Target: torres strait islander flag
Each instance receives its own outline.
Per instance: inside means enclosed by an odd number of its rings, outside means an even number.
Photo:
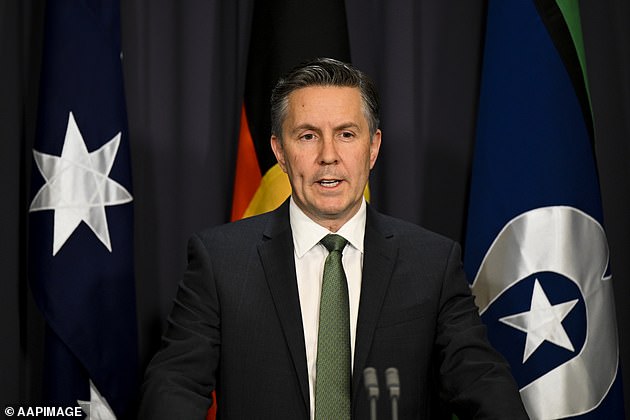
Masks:
[[[43,396],[47,404],[76,407],[80,405],[91,419],[133,418],[134,401],[137,390],[137,329],[133,267],[133,230],[130,162],[125,104],[122,78],[119,7],[118,1],[70,0],[54,0],[46,3],[45,31],[36,137],[33,152],[34,160],[29,213],[29,277],[33,296],[46,322]]]
[[[608,247],[604,229],[597,170],[594,154],[594,137],[578,2],[567,0],[489,0],[480,100],[464,262],[482,318],[488,327],[490,341],[509,361],[527,411],[532,419],[582,418],[587,419],[624,419],[616,321]]]

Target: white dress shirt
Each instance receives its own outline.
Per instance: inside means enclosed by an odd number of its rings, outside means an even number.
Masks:
[[[315,390],[320,298],[325,260],[328,254],[327,249],[318,241],[331,232],[327,229],[311,220],[290,198],[290,221],[293,237],[295,263],[299,296],[305,341],[309,383],[310,411],[311,419],[314,419],[315,405]],[[335,233],[344,237],[348,242],[343,251],[342,261],[348,284],[350,320],[351,365],[353,367],[355,341],[360,295],[362,276],[362,268],[364,248],[364,238],[366,219],[366,204],[364,199],[359,211]]]

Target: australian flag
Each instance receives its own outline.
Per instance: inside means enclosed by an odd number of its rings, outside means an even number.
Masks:
[[[121,64],[120,14],[118,1],[56,0],[47,2],[37,128],[33,154],[34,159],[29,212],[29,277],[34,298],[46,321],[45,353],[43,395],[48,404],[76,407],[80,405],[95,418],[132,418],[137,381],[137,330],[133,265],[133,232],[130,158]]]
[[[465,253],[465,265],[482,318],[487,325],[491,342],[509,361],[527,411],[532,419],[585,418],[624,419],[612,282],[606,236],[604,231],[598,178],[593,144],[594,138],[578,2],[557,2],[553,0],[489,0],[476,141]]]

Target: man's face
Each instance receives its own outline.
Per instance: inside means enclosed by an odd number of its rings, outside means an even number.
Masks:
[[[282,127],[282,140],[272,135],[271,145],[280,166],[288,175],[292,188],[292,195],[295,202],[306,215],[319,224],[333,231],[337,230],[359,210],[369,174],[376,161],[381,141],[380,129],[370,138],[368,121],[364,113],[359,89],[350,87],[326,87],[314,86],[299,89],[289,94],[287,114]]]

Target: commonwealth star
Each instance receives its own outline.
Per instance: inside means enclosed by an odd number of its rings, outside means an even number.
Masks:
[[[72,113],[70,112],[61,157],[33,151],[36,164],[46,182],[36,194],[28,212],[47,210],[54,210],[53,257],[60,250],[81,222],[85,222],[111,253],[112,249],[109,233],[105,207],[127,203],[133,200],[131,194],[121,185],[108,177],[117,154],[121,136],[120,132],[100,148],[89,153]]]

